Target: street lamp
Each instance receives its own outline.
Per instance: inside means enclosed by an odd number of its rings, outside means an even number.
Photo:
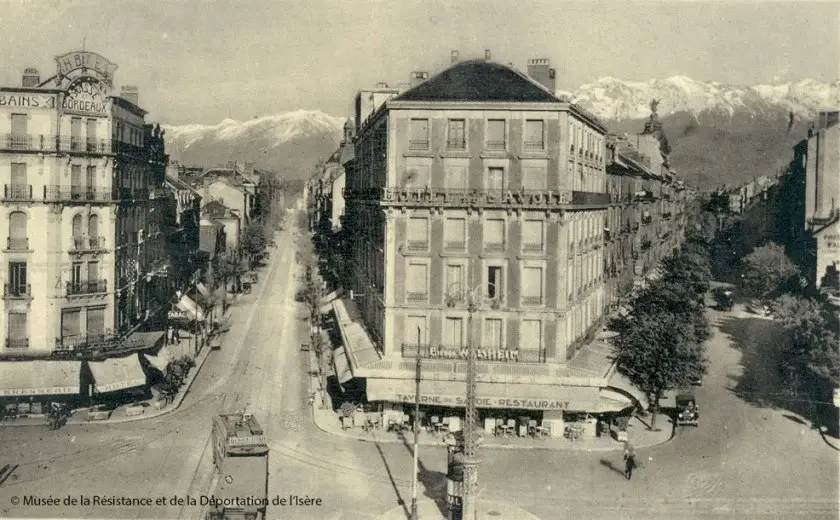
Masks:
[[[479,462],[477,455],[478,442],[475,427],[477,421],[476,398],[476,382],[475,378],[476,364],[476,348],[472,335],[473,330],[472,323],[473,315],[486,299],[482,291],[483,283],[471,289],[460,283],[452,284],[447,292],[447,306],[452,307],[459,302],[467,302],[468,318],[467,328],[469,332],[467,373],[466,382],[466,399],[464,439],[464,478],[461,519],[466,520],[475,520],[476,514],[478,466]],[[500,296],[496,284],[490,283],[489,287],[493,288],[493,297],[488,299],[498,302]]]

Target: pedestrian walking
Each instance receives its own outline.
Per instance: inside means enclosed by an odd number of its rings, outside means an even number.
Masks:
[[[637,465],[634,452],[628,450],[624,452],[625,468],[625,476],[629,481],[632,477],[632,474]]]

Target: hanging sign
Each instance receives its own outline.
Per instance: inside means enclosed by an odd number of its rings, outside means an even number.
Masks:
[[[80,77],[72,82],[68,88],[68,92],[64,99],[62,107],[64,112],[89,116],[107,117],[109,114],[109,103],[101,88],[99,81],[94,78],[86,77]]]

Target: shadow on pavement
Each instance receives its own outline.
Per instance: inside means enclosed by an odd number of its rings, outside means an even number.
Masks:
[[[603,466],[609,469],[618,474],[623,478],[627,478],[625,476],[624,467],[615,466],[617,465],[611,461],[607,459],[602,458],[599,462],[601,466]]]
[[[787,419],[804,424],[810,423],[814,429],[825,426],[827,435],[838,437],[838,426],[837,409],[820,396],[826,392],[815,379],[806,381],[807,388],[801,392],[793,392],[785,387],[779,368],[786,336],[780,325],[768,319],[727,316],[722,318],[718,323],[719,330],[727,335],[733,347],[742,353],[740,364],[742,371],[740,376],[729,375],[735,386],[729,389],[747,403],[758,407],[785,410],[804,418],[805,420],[786,414]]]
[[[422,460],[418,460],[418,482],[423,485],[424,496],[434,501],[440,512],[444,518],[448,518],[449,510],[446,501],[445,491],[446,487],[445,481],[446,473],[430,470],[423,464]],[[412,442],[401,432],[399,436],[404,445],[412,456],[414,456],[414,447]]]
[[[379,443],[375,443],[376,448],[381,458],[388,477],[391,483],[398,501],[398,503],[403,509],[406,515],[406,518],[409,518],[410,512],[405,501],[402,497],[399,489],[395,481],[392,473]]]

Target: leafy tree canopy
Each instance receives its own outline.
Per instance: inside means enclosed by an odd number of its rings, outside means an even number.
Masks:
[[[840,384],[840,354],[837,349],[840,326],[837,316],[820,305],[816,300],[785,294],[776,299],[771,306],[774,319],[785,328],[788,335],[781,367],[783,374],[794,379],[799,379],[803,375],[807,376],[808,372],[830,380],[836,384]]]
[[[761,297],[770,295],[783,289],[799,274],[799,270],[787,256],[783,247],[773,242],[756,248],[742,260],[742,274],[745,287],[755,295]]]

